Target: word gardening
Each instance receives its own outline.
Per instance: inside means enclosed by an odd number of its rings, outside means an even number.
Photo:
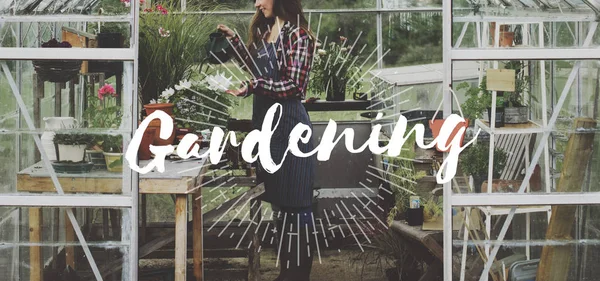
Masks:
[[[401,114],[392,133],[389,143],[383,147],[379,147],[379,137],[382,125],[374,125],[368,140],[358,148],[353,148],[354,138],[354,130],[347,127],[336,139],[337,125],[335,121],[330,120],[325,130],[320,143],[313,151],[304,152],[299,149],[298,142],[308,143],[312,136],[312,130],[308,125],[300,123],[296,125],[290,134],[287,148],[280,163],[275,163],[270,154],[271,138],[281,119],[282,105],[276,102],[268,111],[262,126],[262,130],[252,130],[246,137],[242,144],[237,143],[234,131],[230,131],[226,136],[222,128],[214,127],[208,151],[199,156],[199,146],[195,143],[198,138],[196,134],[186,134],[177,147],[177,155],[185,160],[191,157],[209,157],[211,163],[216,164],[220,161],[227,141],[235,147],[242,145],[242,157],[247,163],[252,163],[259,159],[264,169],[270,173],[276,172],[281,166],[289,152],[298,157],[309,157],[316,154],[318,161],[328,161],[334,146],[344,137],[346,149],[352,153],[360,153],[368,147],[373,154],[384,154],[387,150],[387,155],[394,157],[399,156],[402,147],[411,134],[416,134],[416,144],[423,149],[429,149],[437,145],[439,149],[449,152],[436,176],[438,184],[448,183],[456,174],[459,154],[469,145],[475,141],[479,131],[471,141],[461,147],[461,137],[465,132],[465,127],[460,124],[466,120],[456,114],[452,114],[446,118],[438,136],[429,144],[424,143],[424,128],[423,124],[417,124],[406,134],[408,120]],[[136,163],[138,149],[144,132],[152,120],[157,119],[161,120],[160,138],[168,139],[173,131],[173,121],[171,117],[162,111],[155,111],[144,120],[136,131],[126,153],[126,159],[129,163],[131,169],[143,174],[147,173],[155,168],[162,173],[165,169],[165,158],[174,151],[174,146],[170,145],[156,146],[150,144],[150,150],[156,157],[144,167],[139,167]],[[461,126],[457,134],[451,136],[456,126]],[[258,153],[252,157],[252,152],[258,145]],[[379,113],[375,119],[380,119],[383,115]]]

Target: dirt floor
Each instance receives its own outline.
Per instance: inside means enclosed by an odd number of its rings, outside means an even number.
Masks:
[[[348,281],[382,281],[387,280],[381,270],[375,265],[364,265],[360,258],[361,250],[328,250],[321,253],[321,263],[315,255],[311,276],[311,280],[316,281],[329,281],[333,280]],[[246,280],[247,270],[247,258],[215,258],[213,259],[205,259],[205,281],[231,281]],[[140,281],[164,281],[171,280],[172,276],[173,260],[169,259],[154,259],[140,261]],[[276,261],[276,251],[269,249],[261,253],[261,280],[268,281],[274,280],[279,275],[279,268],[275,267]],[[188,271],[188,280],[194,280],[192,271]],[[191,260],[188,260],[188,268],[192,267]],[[154,275],[147,276],[146,272],[150,273],[154,273]]]

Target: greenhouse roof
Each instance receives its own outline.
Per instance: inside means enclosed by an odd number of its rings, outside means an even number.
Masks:
[[[8,15],[6,14],[16,15],[50,14],[73,13],[86,13],[91,10],[94,6],[98,4],[100,0],[6,0],[4,1],[0,1],[0,15]]]
[[[432,64],[408,66],[401,67],[380,69],[371,71],[372,75],[396,86],[401,86],[425,84],[440,83],[443,81],[443,72],[444,68],[442,63]],[[468,61],[459,61],[453,63],[453,81],[461,81],[475,79],[479,78],[479,63]]]

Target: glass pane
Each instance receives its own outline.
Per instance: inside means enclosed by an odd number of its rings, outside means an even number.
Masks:
[[[50,177],[49,169],[53,167],[64,192],[128,194],[131,188],[123,189],[122,178],[128,167],[123,168],[122,154],[131,135],[130,122],[132,114],[129,110],[131,102],[131,86],[123,83],[123,77],[128,75],[123,63],[116,61],[5,61],[12,72],[0,78],[0,87],[4,93],[1,97],[0,127],[3,132],[0,136],[0,158],[4,164],[0,169],[2,193],[25,192],[58,192]],[[19,106],[17,96],[9,85],[15,83],[24,107]],[[47,166],[42,160],[42,154],[47,155],[52,167]],[[41,143],[39,148],[34,139],[35,134],[40,137]],[[33,122],[34,128],[30,128],[25,114]]]
[[[549,275],[561,276],[560,280],[595,280],[598,273],[597,261],[600,257],[597,253],[600,242],[597,230],[599,224],[597,213],[600,209],[597,205],[581,206],[563,205],[565,206],[552,206],[516,207],[517,215],[509,222],[506,234],[503,240],[498,239],[501,230],[507,221],[506,214],[511,207],[484,207],[474,208],[471,213],[469,226],[465,228],[464,217],[454,219],[455,231],[453,235],[453,254],[458,262],[453,271],[454,276],[465,275],[465,280],[477,280],[483,272],[485,261],[494,248],[499,247],[491,268],[490,280],[494,280],[492,276],[502,279],[506,276],[510,280],[532,280]],[[466,212],[458,213],[463,216]]]
[[[453,184],[465,192],[487,192],[489,185],[481,183],[493,178],[491,192],[516,192],[523,186],[523,190],[533,192],[576,192],[587,191],[594,187],[588,183],[595,182],[596,174],[588,171],[581,175],[583,179],[577,188],[567,190],[559,187],[561,173],[572,173],[564,168],[582,171],[597,169],[600,157],[596,150],[592,150],[596,141],[598,116],[595,104],[596,74],[598,67],[596,61],[485,61],[454,64],[454,81],[453,85],[459,104],[452,100],[454,113],[461,114],[469,120],[464,142],[469,141],[477,130],[482,129],[477,141],[482,145],[473,145],[461,153],[458,173]],[[563,163],[567,157],[574,157],[579,166],[564,167]],[[490,158],[490,145],[492,131],[494,135],[494,160]],[[492,98],[496,94],[496,116],[491,116]],[[576,147],[568,149],[567,144],[570,138],[577,142]],[[489,117],[494,117],[494,129],[490,127]],[[493,174],[489,177],[489,165],[493,165]],[[592,153],[578,154],[582,149]],[[550,135],[546,138],[543,133],[550,130]],[[551,119],[556,112],[556,120]]]
[[[483,48],[494,47],[496,42],[500,48],[526,48],[581,47],[584,40],[590,31],[594,20],[594,10],[586,4],[596,5],[596,2],[572,1],[518,1],[502,2],[501,7],[498,3],[491,3],[484,5],[480,3],[461,0],[454,0],[453,5],[453,45],[457,48]],[[589,47],[598,46],[598,30],[592,30],[593,40]],[[497,28],[499,40],[495,40]],[[545,8],[540,11],[540,4]]]
[[[104,0],[100,1],[88,0],[45,0],[41,1],[31,0],[24,0],[20,1],[3,1],[0,5],[0,15],[79,15],[86,14],[99,15],[100,9],[104,11],[103,15],[129,15],[130,9],[125,4],[119,1]]]
[[[106,277],[110,269],[115,269],[113,275],[120,276],[119,280],[129,280],[129,272],[130,268],[129,259],[131,230],[129,226],[131,220],[129,211],[117,209],[88,209],[84,208],[70,209],[79,228],[74,229],[66,209],[58,208],[5,208],[1,227],[0,238],[2,257],[3,261],[0,265],[0,271],[7,272],[4,276],[11,280],[22,280],[37,279],[38,274],[44,275],[46,280],[55,280],[51,277],[73,269],[72,273],[80,278],[89,280],[94,279],[92,263],[99,271],[100,275]],[[85,241],[80,241],[78,232],[83,235]]]

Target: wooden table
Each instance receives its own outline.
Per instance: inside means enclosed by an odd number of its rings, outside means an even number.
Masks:
[[[200,184],[209,166],[206,158],[181,162],[165,160],[165,173],[155,171],[139,175],[139,194],[171,194],[175,196],[175,281],[186,281],[186,266],[187,252],[186,247],[188,222],[187,211],[188,205],[187,196],[192,194],[193,202],[192,214],[194,274],[197,280],[202,280],[202,230],[201,191]],[[122,194],[122,174],[105,171],[94,171],[84,174],[56,174],[65,193],[87,193]],[[22,170],[17,176],[17,192],[57,192],[47,171],[41,162]],[[30,212],[29,224],[30,230],[30,243],[40,243],[42,225],[41,208],[31,207]],[[43,270],[42,263],[41,248],[37,246],[31,246],[31,281],[39,280]],[[103,276],[109,275],[122,267],[122,259],[110,263],[100,268]],[[73,247],[67,247],[67,264],[75,265]],[[66,237],[67,241],[74,241],[75,236],[72,227],[67,222]],[[139,259],[150,253],[140,251]],[[140,161],[140,167],[145,166],[150,161]],[[206,148],[198,152],[202,155]]]

